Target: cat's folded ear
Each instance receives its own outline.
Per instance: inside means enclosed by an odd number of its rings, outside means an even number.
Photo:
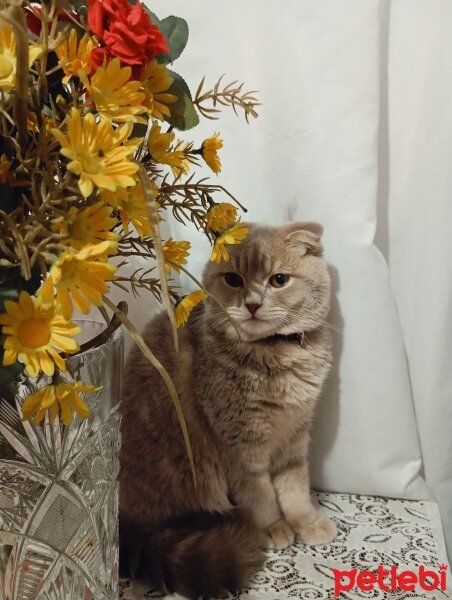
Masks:
[[[323,255],[323,248],[320,240],[323,232],[323,226],[314,222],[297,222],[286,225],[284,228],[284,232],[286,236],[286,242],[290,245],[301,249],[304,247],[306,253],[318,256]]]

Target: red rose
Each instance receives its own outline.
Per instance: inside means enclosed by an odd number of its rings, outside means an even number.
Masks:
[[[29,30],[37,36],[39,36],[41,32],[41,28],[42,24],[40,17],[41,8],[40,4],[33,3],[30,5],[25,7],[25,14],[27,25]],[[71,11],[70,15],[65,11],[63,11],[58,14],[58,20],[69,22],[73,20],[78,20],[78,16],[76,12]],[[49,32],[51,28],[49,23]]]
[[[29,7],[25,7],[25,14],[27,25],[29,30],[37,36],[39,36],[41,31],[41,20],[36,13],[40,13],[41,7],[34,4]]]
[[[93,52],[92,59],[94,66],[101,64],[105,55],[109,57],[117,57],[125,64],[143,66],[156,56],[169,52],[169,47],[166,39],[148,15],[139,1],[133,6],[126,0],[89,0],[88,7],[88,25],[90,30],[100,41],[103,47]]]

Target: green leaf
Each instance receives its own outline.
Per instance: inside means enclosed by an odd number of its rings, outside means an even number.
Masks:
[[[17,363],[7,366],[0,365],[0,384],[4,384],[16,378],[23,371],[24,365],[18,362]]]
[[[32,296],[37,291],[41,284],[41,272],[39,267],[32,267],[30,280],[25,281],[22,276],[19,268],[0,268],[0,280],[4,281],[3,285],[0,286],[0,312],[4,312],[4,300],[10,300],[17,301],[20,291],[25,290]]]
[[[171,116],[165,119],[171,126],[183,131],[191,129],[199,124],[199,117],[193,104],[191,94],[188,86],[182,77],[173,71],[168,71],[173,79],[173,83],[167,92],[176,96],[178,100],[173,104],[169,105],[171,112]]]
[[[152,23],[156,25],[166,38],[168,42],[170,49],[169,53],[157,57],[158,61],[165,64],[174,62],[182,53],[188,41],[189,30],[187,22],[182,18],[171,15],[161,20],[143,3],[142,4],[144,9],[151,19]],[[129,0],[130,4],[135,4],[136,0]]]
[[[170,63],[174,62],[182,53],[188,41],[189,30],[187,22],[182,18],[171,15],[162,20],[158,25],[159,29],[165,36],[168,42],[170,49],[169,53],[162,55],[158,58],[159,62]]]
[[[160,29],[161,23],[160,19],[155,15],[155,13],[150,10],[146,5],[142,3],[142,5],[147,14],[150,16],[152,22]],[[135,2],[136,1],[132,2],[135,3]]]

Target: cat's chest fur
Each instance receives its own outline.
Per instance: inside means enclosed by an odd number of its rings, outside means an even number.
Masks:
[[[197,400],[200,404],[222,446],[233,448],[237,446],[278,446],[297,432],[309,426],[316,401],[329,367],[329,344],[325,344],[325,335],[317,334],[302,347],[296,342],[280,342],[270,345],[263,344],[250,349],[224,350],[209,344],[200,349],[195,370],[195,391]],[[201,375],[207,368],[212,375],[208,380]]]

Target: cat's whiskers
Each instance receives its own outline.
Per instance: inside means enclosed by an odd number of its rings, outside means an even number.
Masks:
[[[342,335],[343,333],[343,329],[327,321],[322,321],[321,324],[329,329],[330,329],[335,332]]]
[[[312,320],[312,325],[317,325],[324,326],[333,331],[339,334],[343,335],[343,329],[332,323],[326,320],[321,319],[317,321]],[[300,318],[300,309],[294,309],[288,308],[284,310],[286,310],[287,314],[296,317]],[[314,304],[312,303],[306,303],[308,304],[307,308],[310,308],[309,304]]]

